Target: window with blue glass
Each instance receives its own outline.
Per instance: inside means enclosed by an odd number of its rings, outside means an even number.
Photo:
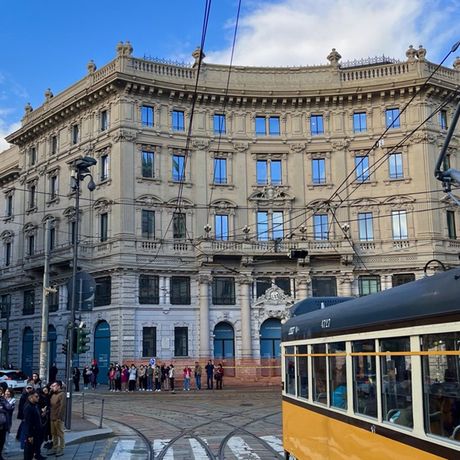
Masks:
[[[268,184],[268,160],[258,160],[256,166],[257,184],[260,185],[264,185]]]
[[[216,214],[215,217],[215,236],[216,240],[228,240],[229,231],[228,226],[229,221],[228,216],[229,215],[223,214]]]
[[[173,238],[176,239],[185,239],[186,237],[186,214],[177,212],[173,214]]]
[[[399,210],[397,211],[392,211],[391,216],[392,222],[393,240],[403,240],[408,239],[407,216],[406,210]]]
[[[149,210],[142,210],[142,219],[141,225],[142,237],[148,239],[155,239],[155,211]]]
[[[273,117],[269,117],[268,121],[269,125],[269,135],[274,136],[279,136],[280,134],[280,118],[277,116],[271,116]]]
[[[313,234],[315,240],[328,240],[329,236],[328,218],[328,214],[315,214],[313,217]]]
[[[150,106],[143,105],[141,108],[141,118],[142,126],[151,127],[155,126],[154,125],[154,108]]]
[[[367,129],[367,118],[366,112],[355,112],[353,115],[353,128],[354,132],[365,132]]]
[[[326,183],[325,160],[324,158],[320,158],[316,159],[312,159],[312,180],[313,184],[317,185],[324,184]]]
[[[447,119],[447,111],[445,110],[441,110],[439,113],[439,121],[441,129],[446,130],[447,130],[448,126]]]
[[[173,181],[184,181],[185,179],[185,155],[181,155],[175,154],[172,158],[172,177]]]
[[[227,159],[225,158],[215,158],[214,161],[214,172],[213,183],[216,184],[227,184]]]
[[[355,159],[355,165],[356,181],[360,182],[364,182],[369,181],[370,177],[369,172],[369,159],[367,155],[365,156],[356,156]]]
[[[278,239],[284,237],[284,217],[282,211],[257,211],[257,236],[258,240],[265,241],[272,239]]]
[[[149,178],[154,178],[155,176],[154,165],[154,156],[155,156],[154,152],[146,151],[142,151],[141,154],[142,162],[141,169],[142,173],[142,177]]]
[[[214,133],[217,134],[225,134],[226,132],[226,119],[224,114],[214,114],[213,123],[214,121]]]
[[[255,124],[256,135],[266,135],[267,131],[266,130],[266,122],[265,117],[257,116],[256,115]]]
[[[400,120],[399,115],[400,117],[400,112],[398,108],[391,108],[386,110],[386,127],[389,128],[399,128],[400,126]]]
[[[400,153],[393,153],[389,155],[389,178],[392,179],[400,179],[404,177],[403,168],[402,158],[402,154]]]
[[[280,120],[279,116],[256,116],[255,125],[256,135],[260,136],[264,136],[268,135],[273,136],[280,136]]]
[[[274,211],[272,214],[272,238],[276,240],[284,237],[284,225],[283,212],[281,211]]]
[[[257,160],[256,168],[257,182],[258,185],[268,185],[266,184],[278,185],[282,184],[282,169],[281,160]]]
[[[260,211],[258,212],[257,213],[257,239],[260,240],[268,240],[269,238],[268,217],[268,212],[266,211]]]
[[[233,277],[214,277],[212,285],[212,301],[214,305],[233,305],[236,303],[235,288],[235,281]]]
[[[312,135],[319,135],[324,134],[324,130],[323,115],[311,115],[310,120],[310,130]]]
[[[373,215],[369,211],[364,213],[358,213],[358,217],[359,241],[371,241],[374,239],[373,228]]]
[[[175,131],[185,131],[185,121],[184,112],[179,110],[173,110],[172,115],[172,129]]]
[[[358,277],[359,296],[363,296],[375,293],[380,292],[381,289],[380,278],[379,276],[367,275],[363,275]]]

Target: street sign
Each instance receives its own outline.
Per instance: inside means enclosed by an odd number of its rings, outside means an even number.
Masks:
[[[96,287],[96,283],[94,277],[87,272],[81,271],[76,273],[76,293],[77,299],[76,306],[76,310],[85,311],[90,311],[93,310]],[[72,301],[72,291],[73,281],[71,277],[67,284],[69,299],[69,301]]]
[[[156,362],[155,358],[150,358],[150,361],[149,362],[151,366],[154,366]]]

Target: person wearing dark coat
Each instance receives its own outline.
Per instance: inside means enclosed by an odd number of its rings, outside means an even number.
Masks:
[[[24,414],[24,409],[27,402],[28,404],[28,397],[33,390],[33,386],[31,384],[27,384],[25,389],[21,395],[19,402],[18,407],[17,419],[22,421],[20,423],[17,431],[16,438],[19,441],[21,438],[21,431],[23,426]]]
[[[73,382],[74,384],[75,392],[79,392],[80,390],[80,381],[81,373],[78,367],[74,367],[73,372]]]
[[[2,393],[0,396],[0,460],[5,460],[2,454],[6,438],[7,433],[9,428],[9,416],[12,410],[12,408],[8,401],[4,398]]]
[[[25,442],[24,447],[24,460],[33,460],[34,456],[38,460],[42,460],[47,457],[42,456],[40,451],[42,440],[42,427],[40,411],[38,403],[39,401],[39,393],[34,389],[28,396],[28,404],[25,405],[24,412],[24,416],[22,434]]]
[[[50,366],[49,375],[49,382],[50,384],[56,381],[58,370],[58,369],[55,362],[54,361],[51,367]]]

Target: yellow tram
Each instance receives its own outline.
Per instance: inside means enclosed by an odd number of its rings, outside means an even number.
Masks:
[[[307,459],[433,459],[437,458],[460,459],[460,268],[448,271],[381,292],[293,317],[282,326],[283,394],[283,441],[286,458]]]

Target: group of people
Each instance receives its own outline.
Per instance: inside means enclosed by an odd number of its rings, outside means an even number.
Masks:
[[[19,399],[17,413],[17,417],[20,422],[15,438],[21,443],[21,447],[24,451],[24,460],[42,460],[47,458],[41,454],[42,443],[48,449],[48,453],[59,457],[63,455],[65,446],[64,437],[65,395],[62,381],[57,381],[44,385],[37,373],[33,373],[32,378],[28,381],[24,390]],[[3,460],[3,450],[7,437],[11,430],[16,401],[13,393],[3,382],[0,386],[0,460]]]
[[[155,364],[142,364],[137,367],[134,363],[130,365],[111,364],[108,371],[109,391],[115,392],[152,391],[150,392],[170,391],[175,394],[176,384],[177,372],[173,363],[168,364],[156,362]],[[203,370],[199,362],[195,362],[194,369],[187,365],[182,370],[183,391],[190,391],[192,378],[194,378],[195,386],[195,390],[201,390],[202,386],[201,381]],[[214,389],[214,379],[216,382],[216,389],[222,389],[224,373],[223,365],[220,363],[215,367],[211,360],[205,365],[205,371],[207,379],[207,389]]]
[[[93,390],[97,389],[98,381],[99,368],[96,360],[93,360],[91,364],[84,366],[82,373],[78,367],[73,367],[72,375],[74,386],[75,391],[80,392],[80,383],[81,377],[83,374],[83,382],[84,390],[88,390],[90,386]]]

